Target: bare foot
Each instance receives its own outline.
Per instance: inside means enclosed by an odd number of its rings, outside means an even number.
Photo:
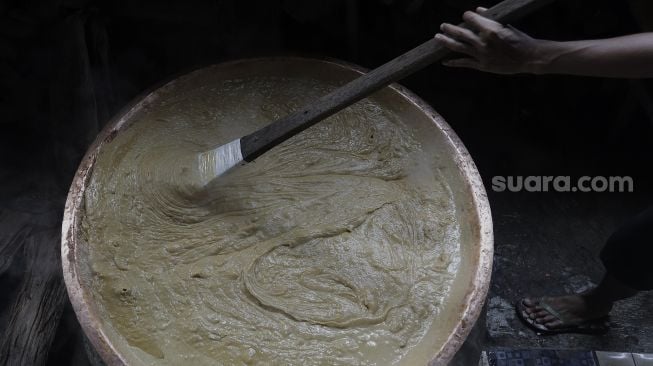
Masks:
[[[547,297],[538,299],[530,298],[526,298],[522,300],[526,314],[534,323],[542,325],[548,329],[558,329],[578,325],[607,316],[612,308],[612,302],[593,298],[592,293],[578,295],[571,295],[555,297]],[[549,311],[547,307],[554,311]]]

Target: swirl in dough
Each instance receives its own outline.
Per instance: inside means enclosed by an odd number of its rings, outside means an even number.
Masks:
[[[364,100],[296,136],[257,159],[200,188],[196,183],[196,169],[191,162],[196,154],[258,128],[333,88],[318,81],[272,78],[230,80],[180,96],[164,98],[138,116],[137,121],[104,146],[96,162],[85,197],[84,234],[89,244],[93,275],[93,293],[109,323],[137,353],[144,364],[248,364],[353,365],[397,363],[424,336],[438,314],[455,273],[459,236],[451,194],[436,170],[431,168],[411,129],[396,116],[383,110],[372,98]]]

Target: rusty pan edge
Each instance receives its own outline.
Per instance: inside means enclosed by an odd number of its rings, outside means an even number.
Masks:
[[[155,85],[136,97],[113,118],[105,126],[88,149],[75,174],[66,201],[62,225],[62,239],[61,256],[64,279],[71,303],[82,328],[89,341],[107,365],[116,366],[128,365],[126,361],[109,340],[103,329],[103,321],[90,305],[90,295],[82,286],[78,273],[77,248],[81,244],[77,235],[78,221],[82,211],[83,194],[98,153],[104,143],[112,138],[123,127],[131,115],[141,109],[155,99],[163,90],[173,87],[178,78]],[[396,83],[389,86],[428,115],[429,119],[437,126],[457,152],[455,156],[456,164],[468,184],[474,208],[478,214],[479,257],[472,279],[473,286],[466,295],[465,300],[466,305],[454,330],[442,347],[428,364],[435,366],[445,366],[454,356],[468,335],[482,310],[489,287],[491,275],[493,252],[493,231],[490,207],[481,177],[469,153],[448,123],[429,105],[419,97],[404,87]],[[184,78],[205,69],[239,63],[267,60],[306,60],[306,58],[293,56],[243,59],[222,63],[200,68],[179,77]],[[329,63],[362,74],[368,71],[357,65],[330,58],[307,58],[314,61]]]

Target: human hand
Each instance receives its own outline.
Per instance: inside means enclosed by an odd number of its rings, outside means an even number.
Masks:
[[[436,34],[435,38],[442,42],[444,46],[452,51],[463,54],[469,57],[455,59],[442,62],[446,66],[471,68],[483,71],[501,74],[530,73],[537,73],[537,52],[540,41],[532,38],[526,34],[510,26],[505,26],[481,15],[486,8],[477,8],[476,12],[468,11],[464,13],[463,19],[470,29],[464,28],[444,22],[441,26],[442,33]]]

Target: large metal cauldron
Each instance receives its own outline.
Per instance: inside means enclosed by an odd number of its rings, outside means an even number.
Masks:
[[[458,220],[461,228],[461,265],[454,281],[453,289],[435,326],[439,329],[436,335],[428,335],[416,348],[431,355],[429,365],[445,365],[451,360],[465,340],[482,310],[490,279],[493,250],[493,235],[490,209],[481,179],[468,152],[447,123],[425,102],[401,86],[393,85],[378,92],[374,96],[385,108],[402,116],[403,121],[418,131],[417,137],[424,149],[443,170],[454,195]],[[87,246],[79,232],[85,189],[97,156],[104,145],[134,121],[134,115],[165,94],[182,93],[209,80],[232,79],[244,76],[288,76],[332,80],[344,83],[363,73],[360,68],[340,62],[298,58],[269,58],[235,61],[204,68],[178,78],[139,98],[115,117],[99,135],[84,157],[73,181],[66,203],[62,231],[62,257],[65,282],[74,309],[86,335],[104,361],[109,365],[121,365],[130,363],[115,334],[111,333],[105,325],[90,294],[88,286],[90,275]],[[408,356],[407,364],[414,364]]]

